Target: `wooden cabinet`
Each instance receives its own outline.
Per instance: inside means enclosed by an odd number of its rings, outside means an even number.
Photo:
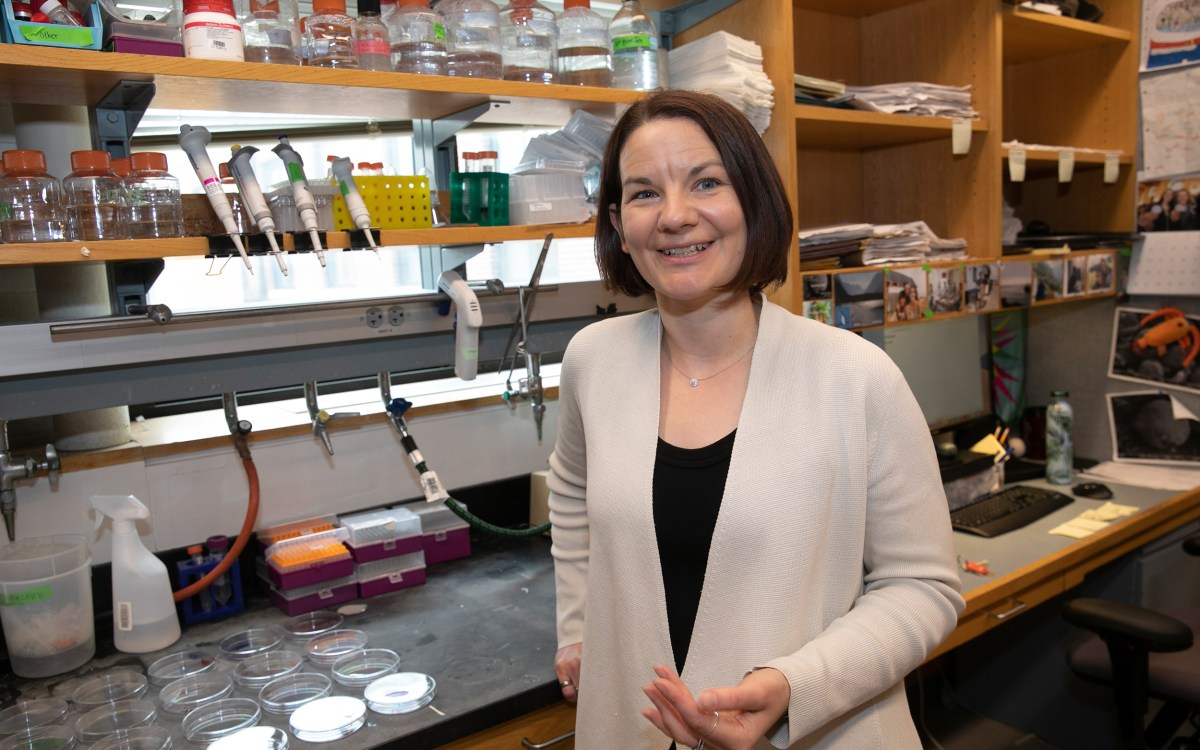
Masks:
[[[441,747],[439,750],[517,750],[523,747],[522,740],[526,739],[536,745],[542,745],[573,731],[575,719],[575,708],[564,702],[560,702]],[[574,740],[572,736],[550,746],[547,750],[574,750]]]

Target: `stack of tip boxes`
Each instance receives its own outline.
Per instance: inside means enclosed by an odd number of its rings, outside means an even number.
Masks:
[[[259,580],[268,596],[281,610],[293,616],[336,605],[358,598],[366,598],[425,583],[427,565],[467,557],[470,553],[469,526],[443,504],[414,503],[404,506],[337,517],[326,516],[283,524],[258,532],[265,553],[259,563]]]

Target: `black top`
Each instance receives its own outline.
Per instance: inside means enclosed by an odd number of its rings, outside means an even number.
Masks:
[[[677,671],[683,670],[701,594],[710,546],[720,507],[736,434],[736,430],[711,445],[696,449],[683,449],[658,440],[653,480],[653,514],[664,585],[672,649]]]

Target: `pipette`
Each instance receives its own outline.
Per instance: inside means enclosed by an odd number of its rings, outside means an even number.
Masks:
[[[278,144],[272,150],[283,160],[291,186],[297,211],[303,224],[309,235],[321,266],[326,266],[322,245],[320,241],[315,201],[310,190],[304,173],[302,158],[291,148],[287,135],[280,135]]]
[[[371,216],[352,176],[352,164],[350,159],[345,157],[338,157],[331,162],[331,170],[344,200],[351,220],[354,225],[365,233],[368,243],[378,256],[378,250],[371,232]]]
[[[206,147],[211,140],[211,133],[203,126],[195,127],[185,124],[180,126],[179,141],[203,186],[214,211],[231,238],[247,269],[253,274],[253,269],[241,239],[229,200],[221,187],[217,174],[207,152]]]
[[[229,172],[236,180],[242,199],[247,211],[267,238],[272,253],[275,257],[283,275],[288,276],[288,270],[275,237],[276,227],[271,213],[251,165],[251,157],[259,150],[250,146],[244,147],[236,146],[231,147],[232,156],[228,164]]]

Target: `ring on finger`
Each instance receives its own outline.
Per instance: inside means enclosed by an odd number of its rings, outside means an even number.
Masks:
[[[693,750],[704,750],[705,746],[704,738],[700,737],[702,738],[698,738],[697,744],[693,748]]]
[[[714,718],[714,722],[712,726],[706,731],[700,732],[701,737],[706,737],[710,735],[714,732],[718,725],[720,719],[719,712],[715,711],[713,713]]]
[[[560,680],[560,686],[564,688],[570,686],[574,685],[573,681],[569,676],[568,678]]]

